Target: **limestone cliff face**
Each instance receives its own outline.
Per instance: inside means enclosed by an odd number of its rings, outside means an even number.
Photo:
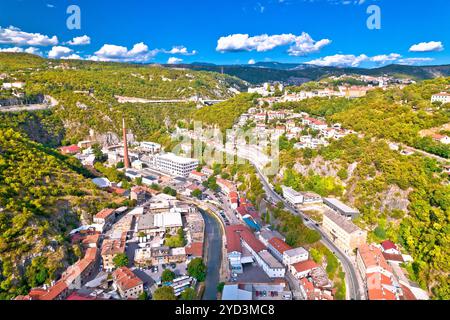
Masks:
[[[311,160],[310,164],[301,163],[299,162],[295,164],[294,169],[303,175],[308,175],[311,171],[315,174],[322,176],[329,176],[333,177],[345,187],[345,191],[343,196],[344,200],[355,207],[359,207],[367,203],[367,199],[363,199],[359,191],[363,186],[365,182],[354,176],[359,164],[356,162],[345,167],[337,161],[330,161],[324,160],[320,155]],[[389,185],[388,187],[380,192],[377,192],[374,198],[370,199],[370,203],[374,206],[381,212],[390,212],[394,210],[400,210],[408,213],[408,207],[410,203],[408,199],[409,194],[412,190],[411,189],[405,190],[400,189],[397,185]],[[347,171],[348,177],[343,180],[338,176],[338,172],[343,168]],[[280,170],[280,175],[282,175],[284,170]],[[369,177],[367,181],[372,180]]]

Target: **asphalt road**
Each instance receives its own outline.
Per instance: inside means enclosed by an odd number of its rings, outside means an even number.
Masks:
[[[206,263],[207,269],[207,275],[205,281],[205,290],[203,296],[203,300],[217,300],[217,285],[219,284],[220,276],[220,271],[222,260],[222,236],[219,222],[209,214],[202,210],[201,212],[205,222],[206,250],[207,259]]]
[[[347,287],[349,291],[349,295],[351,299],[356,300],[360,300],[363,298],[359,290],[360,286],[359,281],[357,275],[357,271],[352,263],[348,257],[331,241],[329,239],[326,234],[323,233],[321,229],[312,223],[305,224],[310,228],[315,230],[320,233],[322,237],[322,241],[336,256],[340,261],[343,267],[346,274],[347,281]],[[280,201],[284,203],[287,210],[291,211],[292,214],[297,215],[299,214],[293,210],[284,199],[273,190],[262,173],[257,166],[252,163],[256,169],[257,172],[263,184],[266,191],[266,195],[270,198],[276,202]],[[304,214],[300,212],[300,215],[305,218]]]

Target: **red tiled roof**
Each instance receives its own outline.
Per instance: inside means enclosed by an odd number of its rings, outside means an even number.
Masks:
[[[115,210],[113,209],[103,209],[95,215],[95,218],[102,219],[106,219],[113,214],[114,214]]]
[[[189,246],[185,247],[185,251],[187,255],[190,255],[196,257],[202,257],[203,255],[203,243],[201,242],[193,242],[195,243],[191,243]]]
[[[369,300],[397,300],[395,293],[389,290],[389,287],[393,285],[391,279],[382,273],[377,272],[375,273],[367,274],[366,278],[368,290],[368,296]]]
[[[158,191],[145,186],[135,186],[131,188],[131,192],[136,193],[148,193],[153,195],[157,195],[161,193]]]
[[[82,241],[83,244],[86,245],[93,244],[95,243],[97,245],[99,241],[100,237],[100,235],[98,232],[97,234],[89,235],[85,237]]]
[[[417,300],[417,299],[411,290],[407,287],[401,284],[401,287],[403,294],[401,298],[403,300]]]
[[[276,237],[272,237],[268,242],[272,245],[272,247],[276,250],[281,254],[283,254],[285,251],[293,249],[292,248],[292,247],[285,243],[282,239]]]
[[[83,301],[96,300],[96,298],[94,297],[87,296],[79,294],[75,292],[68,296],[66,300],[73,301]]]
[[[303,272],[311,270],[320,266],[312,260],[307,260],[305,261],[299,262],[295,264],[293,264],[294,269],[298,272]]]
[[[191,174],[201,177],[206,177],[206,174],[205,174],[201,172],[195,171],[195,170],[191,172]]]
[[[116,282],[117,286],[121,288],[123,292],[124,291],[131,289],[144,283],[143,282],[143,281],[132,272],[129,268],[125,267],[122,267],[117,269],[112,274],[114,282]]]
[[[392,268],[390,267],[385,259],[382,254],[381,250],[377,247],[373,245],[370,245],[364,244],[358,248],[358,252],[361,257],[364,264],[366,268],[379,267],[380,267],[390,272],[392,272]]]
[[[381,247],[382,246],[384,250],[394,249],[397,250],[397,246],[391,241],[390,240],[386,240],[381,243]]]
[[[232,225],[226,227],[227,249],[228,253],[236,251],[242,253],[241,239],[247,243],[255,252],[259,252],[267,248],[260,242],[250,230],[249,228],[243,225]]]
[[[385,260],[390,261],[404,262],[402,255],[394,254],[389,254],[385,252],[382,253]]]
[[[64,146],[60,148],[60,150],[62,153],[69,154],[73,154],[78,153],[81,149],[76,145],[73,145],[69,146]]]

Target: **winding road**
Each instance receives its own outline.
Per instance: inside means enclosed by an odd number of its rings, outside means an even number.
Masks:
[[[329,239],[327,235],[323,233],[321,229],[312,223],[307,223],[306,226],[317,231],[321,235],[322,239],[322,243],[330,249],[337,257],[340,261],[343,267],[346,274],[346,281],[349,292],[350,299],[355,300],[361,300],[365,297],[361,293],[359,280],[355,266],[352,263],[347,255],[346,255]],[[299,214],[293,209],[289,205],[281,196],[274,191],[268,182],[264,174],[260,171],[259,167],[250,161],[254,166],[263,185],[267,195],[269,199],[276,200],[273,202],[281,202],[285,204],[285,208],[295,215]],[[300,214],[304,220],[305,216],[301,211]]]

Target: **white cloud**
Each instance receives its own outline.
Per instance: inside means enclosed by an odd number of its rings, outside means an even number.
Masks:
[[[146,62],[153,58],[158,52],[158,50],[149,50],[148,46],[141,42],[142,43],[135,44],[131,50],[129,50],[125,47],[121,46],[106,44],[92,56],[88,59],[95,61],[103,61],[126,62]]]
[[[444,47],[441,41],[432,41],[428,42],[422,42],[411,46],[409,50],[411,52],[424,52],[443,51],[444,49]]]
[[[0,44],[13,44],[17,46],[53,46],[58,44],[58,38],[55,36],[51,37],[37,33],[30,33],[22,31],[18,28],[11,26],[7,28],[0,28]]]
[[[42,52],[37,48],[33,47],[30,47],[24,50],[25,54],[26,53],[42,56]]]
[[[189,56],[190,55],[194,55],[198,53],[196,52],[198,51],[194,50],[190,52],[188,50],[185,46],[175,46],[170,50],[161,50],[165,53],[172,54],[177,54]]]
[[[2,48],[1,47],[0,52],[15,53],[19,53],[24,52],[24,49],[19,47],[13,47],[11,48]]]
[[[419,65],[424,63],[433,61],[435,59],[431,58],[406,58],[398,60],[398,63],[404,65]]]
[[[374,56],[370,58],[370,61],[374,62],[381,65],[386,63],[395,61],[402,57],[400,54],[394,53],[390,53],[392,54],[386,55],[386,54]]]
[[[220,52],[228,52],[251,51],[265,52],[281,46],[291,45],[288,51],[290,55],[297,56],[305,55],[319,51],[323,47],[329,44],[331,41],[327,39],[323,39],[319,41],[314,41],[307,33],[303,32],[300,36],[289,34],[270,35],[265,34],[251,37],[247,34],[235,34],[219,38],[216,50]]]
[[[256,63],[254,59],[250,59],[248,62],[249,65],[254,65]]]
[[[347,55],[337,54],[332,56],[328,56],[310,61],[305,63],[320,66],[326,66],[349,67],[358,67],[361,63],[370,59],[368,56],[363,54],[358,56],[352,55]]]
[[[73,40],[67,42],[68,45],[74,45],[72,46],[83,45],[88,45],[91,43],[91,39],[89,36],[85,35],[84,36],[76,37],[72,39]]]
[[[38,49],[34,47],[30,47],[26,49],[19,47],[13,47],[9,48],[0,48],[0,52],[20,53],[27,53],[37,55],[42,55],[42,54],[39,49]]]
[[[55,5],[47,3],[46,6],[49,8],[55,8]]]
[[[65,60],[82,60],[83,58],[76,54],[72,54],[68,56],[64,56],[60,58],[62,59]]]
[[[184,60],[176,57],[170,57],[167,62],[169,64],[177,64],[182,62]]]
[[[49,58],[54,59],[63,59],[68,57],[72,55],[73,54],[73,50],[67,47],[61,46],[55,46],[49,51],[48,56]]]

